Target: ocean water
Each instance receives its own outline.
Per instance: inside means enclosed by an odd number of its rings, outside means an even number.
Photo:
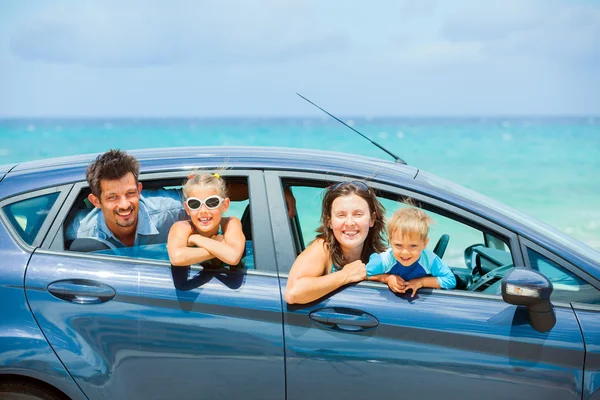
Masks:
[[[409,164],[475,190],[539,219],[600,250],[600,118],[543,118],[508,117],[504,118],[342,118],[349,124],[402,158]],[[0,119],[0,165],[45,158],[106,151],[110,148],[133,149],[183,146],[242,145],[296,147],[332,150],[389,159],[388,155],[349,129],[328,117],[320,118],[182,119]]]

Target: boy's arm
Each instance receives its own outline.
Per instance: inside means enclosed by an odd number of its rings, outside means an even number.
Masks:
[[[427,271],[433,276],[428,276],[415,279],[406,282],[405,287],[405,291],[412,290],[412,298],[418,289],[423,287],[428,288],[436,288],[451,289],[456,286],[456,281],[453,273],[449,267],[445,265],[441,259],[432,253],[433,257],[430,265],[430,271]]]
[[[404,293],[409,290],[413,290],[412,291],[411,297],[414,297],[418,289],[423,287],[428,288],[441,288],[436,278],[437,277],[430,276],[424,277],[413,279],[409,281],[405,282],[403,294]]]
[[[405,282],[403,278],[397,275],[391,274],[387,274],[393,267],[396,261],[393,257],[391,250],[386,251],[386,252],[378,254],[376,253],[371,255],[369,261],[366,265],[368,280],[386,283],[391,290],[397,293],[403,293],[405,288]]]
[[[454,274],[450,268],[436,255],[432,263],[431,270],[431,274],[437,281],[438,286],[437,287],[445,289],[451,289],[455,288],[456,284],[456,280]]]
[[[385,274],[391,270],[395,263],[391,250],[388,250],[382,253],[374,253],[370,255],[369,261],[365,267],[367,272],[367,276],[371,281],[370,277],[378,275]],[[371,280],[377,280],[376,278]]]

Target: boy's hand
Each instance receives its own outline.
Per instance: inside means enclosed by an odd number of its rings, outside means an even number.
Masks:
[[[356,261],[349,263],[344,266],[342,270],[346,275],[347,283],[359,282],[366,279],[367,277],[365,265],[361,260],[356,260]]]
[[[391,274],[386,278],[386,282],[388,286],[393,292],[398,293],[404,293],[405,291],[405,286],[406,282],[400,276]]]
[[[412,291],[411,298],[415,296],[416,293],[419,288],[423,287],[423,283],[421,279],[416,279],[405,282],[404,288],[404,292],[408,291],[408,290],[412,289]]]

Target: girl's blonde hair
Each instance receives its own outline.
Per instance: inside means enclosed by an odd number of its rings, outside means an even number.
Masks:
[[[418,234],[422,240],[426,240],[428,238],[429,228],[433,221],[424,211],[413,207],[406,208],[403,208],[398,210],[393,214],[388,223],[388,234],[390,238],[399,233],[401,236],[408,235]]]
[[[212,188],[216,189],[219,196],[223,198],[228,198],[227,186],[223,178],[218,173],[192,172],[184,184],[182,189],[184,200],[188,198],[191,191],[196,187],[203,189],[206,188]]]

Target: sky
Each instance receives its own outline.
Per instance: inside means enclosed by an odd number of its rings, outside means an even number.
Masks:
[[[321,115],[295,94],[300,93],[329,110],[343,116],[517,116],[521,115],[600,116],[600,1],[567,0],[439,1],[271,0],[127,0],[24,0],[20,1],[0,0],[0,117],[277,117]]]

